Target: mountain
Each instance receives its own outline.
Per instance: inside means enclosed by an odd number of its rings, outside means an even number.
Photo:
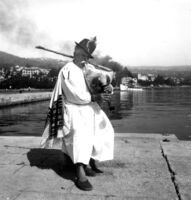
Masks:
[[[172,76],[182,78],[191,78],[191,66],[189,65],[184,65],[180,66],[144,66],[128,67],[129,70],[133,73],[137,73],[146,74],[144,75],[149,74],[160,75],[170,77]]]
[[[148,72],[155,71],[171,71],[178,72],[187,71],[191,71],[191,65],[181,65],[177,66],[133,66],[127,67],[133,71],[150,71]]]
[[[0,67],[20,65],[23,66],[36,66],[36,67],[52,69],[52,68],[57,69],[62,67],[67,61],[49,58],[26,58],[20,57],[4,52],[0,51]],[[130,66],[126,67],[133,73],[135,73],[150,74],[148,73],[164,75],[168,76],[177,74],[180,76],[186,76],[191,74],[191,66],[189,65],[184,65],[180,66]]]
[[[0,51],[0,64],[16,64],[14,63],[22,65],[25,63],[25,59],[23,58],[21,58],[17,56],[4,52]]]
[[[0,51],[0,68],[5,66],[9,66],[13,65],[13,66],[17,65],[24,66],[34,66],[38,67],[51,69],[52,68],[59,68],[63,66],[67,61],[54,59],[50,58],[24,58],[20,57],[4,52]]]

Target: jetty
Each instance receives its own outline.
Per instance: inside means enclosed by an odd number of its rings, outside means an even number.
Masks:
[[[39,146],[41,137],[31,137],[1,136],[0,139],[0,199],[5,200],[53,200],[76,200],[120,200],[124,199],[133,200],[191,200],[191,148],[190,141],[180,141],[173,135],[147,134],[139,134],[133,133],[119,134],[115,133],[115,140],[114,160],[99,163],[99,167],[105,172],[95,177],[88,177],[94,188],[94,189],[88,192],[80,190],[75,186],[75,174],[74,167],[67,157],[60,150],[59,144],[53,149],[41,149]]]
[[[6,92],[8,93],[0,93],[0,108],[3,107],[10,106],[14,106],[16,105],[29,103],[41,101],[48,100],[52,97],[51,96],[52,92],[46,91],[36,91],[38,92],[32,91],[34,92],[16,92],[12,93]]]

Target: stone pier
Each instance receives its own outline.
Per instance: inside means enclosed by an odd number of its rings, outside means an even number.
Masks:
[[[10,106],[17,105],[21,104],[34,102],[46,100],[49,100],[51,97],[52,92],[25,92],[23,93],[0,93],[0,107]]]
[[[114,160],[99,163],[99,167],[105,172],[95,177],[88,177],[94,188],[91,192],[80,191],[75,185],[75,174],[74,167],[65,155],[61,153],[59,145],[54,149],[39,149],[40,137],[0,137],[0,200],[45,200],[81,200],[120,200],[124,199],[133,200],[191,200],[191,146],[189,141],[180,141],[174,136],[164,136],[157,134],[142,134],[128,133],[126,134],[116,134],[115,139],[115,145]]]

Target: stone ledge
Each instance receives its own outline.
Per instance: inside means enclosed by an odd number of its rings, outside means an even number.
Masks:
[[[162,155],[161,150],[161,143],[163,136],[155,134],[141,134],[115,134],[115,145],[114,160],[99,163],[99,167],[105,172],[98,176],[89,178],[94,188],[92,192],[85,192],[78,189],[74,184],[75,178],[75,173],[73,165],[63,153],[57,149],[39,149],[41,137],[12,137],[6,136],[0,137],[0,180],[4,180],[0,182],[0,199],[28,200],[33,199],[39,200],[48,199],[113,199],[129,199],[136,200],[153,199],[158,200],[167,199],[177,199],[177,195],[165,160]]]

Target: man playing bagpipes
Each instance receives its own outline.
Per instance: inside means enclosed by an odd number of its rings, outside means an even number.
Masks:
[[[114,130],[107,116],[103,111],[95,100],[97,96],[107,100],[108,94],[112,94],[112,90],[110,73],[106,71],[102,73],[93,65],[88,62],[90,58],[93,58],[92,54],[96,47],[96,38],[91,39],[84,39],[80,42],[75,44],[74,57],[73,61],[69,62],[60,70],[56,84],[54,88],[49,107],[49,111],[44,132],[43,133],[41,145],[45,148],[54,146],[53,145],[55,141],[62,140],[62,151],[69,156],[75,165],[76,169],[76,186],[80,189],[88,191],[93,189],[93,188],[87,177],[89,175],[93,176],[97,173],[102,173],[102,171],[97,168],[96,161],[104,161],[113,159],[114,141]],[[87,167],[89,164],[91,168]]]

